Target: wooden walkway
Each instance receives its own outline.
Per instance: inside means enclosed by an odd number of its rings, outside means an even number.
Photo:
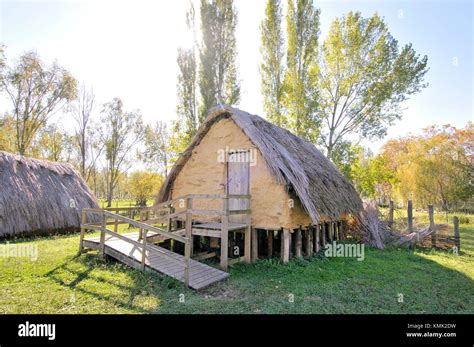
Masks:
[[[153,271],[170,276],[184,283],[185,257],[164,248],[149,243],[147,246],[154,248],[154,252],[146,251],[145,270],[149,271]],[[105,242],[104,253],[128,265],[137,269],[142,269],[142,249],[131,243],[118,238],[112,235],[105,235]],[[189,261],[189,286],[194,289],[198,290],[225,279],[229,277],[228,273],[191,259]],[[88,248],[95,249],[99,249],[100,243],[100,237],[83,238],[83,245]],[[121,235],[138,242],[139,236],[139,232],[123,234]],[[150,233],[147,239],[151,239],[157,235]]]

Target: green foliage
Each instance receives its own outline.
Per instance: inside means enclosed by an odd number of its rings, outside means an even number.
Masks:
[[[70,146],[72,142],[71,137],[67,133],[63,131],[55,124],[48,125],[40,131],[31,150],[33,156],[53,161],[69,161],[72,150],[71,150]]]
[[[15,150],[22,155],[28,154],[32,143],[38,131],[42,129],[53,114],[67,103],[76,97],[77,82],[73,76],[66,70],[55,63],[50,66],[46,65],[35,52],[27,52],[20,57],[15,65],[11,67],[7,66],[0,62],[1,72],[1,88],[6,92],[8,99],[11,103],[11,114],[15,122]]]
[[[474,195],[474,186],[472,182],[472,172],[474,172],[474,165],[472,161],[472,151],[474,140],[474,127],[471,121],[463,130],[447,125],[441,127],[433,126],[425,129],[420,136],[409,136],[395,140],[388,141],[383,147],[382,152],[387,161],[387,167],[395,173],[399,183],[396,186],[399,197],[404,200],[411,199],[419,206],[425,206],[429,204],[434,204],[446,210],[455,207],[460,207],[460,203],[467,201]]]
[[[363,18],[359,12],[350,12],[341,18],[337,18],[332,22],[328,36],[322,46],[321,52],[319,89],[321,101],[318,111],[323,120],[320,142],[326,150],[328,157],[332,158],[333,152],[337,144],[345,139],[346,135],[355,133],[364,138],[382,138],[386,133],[387,127],[400,117],[400,103],[426,86],[422,81],[427,70],[427,57],[419,58],[410,43],[399,49],[397,40],[391,35],[385,22],[377,13],[369,18]]]
[[[131,173],[128,179],[129,191],[131,195],[135,200],[137,206],[146,206],[147,200],[149,197],[155,195],[158,191],[160,187],[164,180],[163,176],[157,173],[146,171],[136,171]]]
[[[351,178],[355,188],[363,197],[374,198],[381,198],[386,199],[390,197],[392,190],[392,188],[396,181],[396,178],[392,170],[389,169],[386,164],[386,158],[381,155],[374,156],[370,153],[367,155],[360,151],[358,159],[351,165]]]
[[[192,48],[187,49],[179,48],[177,60],[179,71],[177,87],[177,95],[178,99],[177,110],[178,119],[173,123],[173,132],[172,145],[175,151],[179,153],[187,147],[197,130],[198,125],[197,102],[197,66],[195,48],[196,44],[195,21],[195,15],[194,6],[191,2],[190,10],[187,13],[187,29],[193,32],[194,40]]]
[[[288,0],[287,27],[287,65],[284,83],[284,105],[287,113],[288,121],[288,129],[296,135],[304,138],[310,141],[316,141],[319,131],[319,121],[317,117],[317,112],[319,93],[317,87],[319,68],[317,62],[318,43],[320,20],[319,21],[320,11],[313,6],[313,2],[309,0],[296,0],[296,5],[294,0]]]
[[[282,103],[283,97],[284,75],[285,71],[284,66],[284,43],[283,32],[281,26],[282,17],[281,0],[267,0],[265,12],[265,17],[260,27],[262,44],[261,48],[262,58],[262,62],[260,66],[262,91],[263,97],[263,106],[267,119],[280,127],[284,127],[286,122],[286,118],[283,112],[283,107]]]
[[[7,114],[0,118],[0,150],[2,151],[15,152],[15,132],[16,134],[15,126],[15,122],[14,118]]]
[[[142,118],[139,111],[127,112],[123,111],[123,102],[118,98],[114,98],[111,102],[105,103],[103,107],[101,121],[100,137],[105,149],[106,169],[106,178],[108,189],[108,206],[110,206],[113,196],[114,189],[122,172],[127,172],[131,165],[131,152],[135,145],[143,139],[144,133]]]
[[[202,122],[206,116],[209,109],[219,103],[223,103],[232,105],[238,103],[240,99],[240,83],[237,76],[237,68],[236,63],[237,51],[235,33],[237,22],[237,14],[232,0],[201,0],[201,21],[202,43],[200,49],[199,89],[201,94],[201,101],[199,113],[199,121]]]
[[[166,123],[158,120],[153,127],[149,125],[145,126],[144,145],[144,150],[141,154],[141,158],[151,169],[159,171],[165,178],[167,176],[170,164],[176,156],[176,151],[175,153],[172,147],[172,141]]]

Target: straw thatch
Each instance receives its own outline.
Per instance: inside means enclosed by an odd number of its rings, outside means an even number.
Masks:
[[[338,219],[345,214],[357,214],[362,208],[362,203],[355,189],[331,161],[326,158],[314,145],[294,135],[288,131],[270,123],[260,117],[229,106],[220,106],[213,108],[193,139],[190,145],[179,158],[162,187],[157,198],[157,203],[165,201],[169,198],[170,192],[173,182],[191,155],[193,150],[216,122],[224,118],[231,118],[260,151],[271,173],[278,183],[286,185],[289,192],[293,191],[299,198],[313,223],[318,223],[323,215],[332,219]]]
[[[71,164],[66,164],[34,159],[0,151],[0,237],[11,236],[22,234],[48,232],[60,229],[71,230],[79,228],[82,208],[98,208],[97,200],[89,190],[84,180]]]

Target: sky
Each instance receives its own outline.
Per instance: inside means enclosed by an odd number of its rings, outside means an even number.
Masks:
[[[36,50],[45,62],[56,61],[71,72],[79,81],[93,87],[98,105],[117,97],[121,97],[127,110],[140,109],[146,122],[169,121],[176,118],[176,86],[178,70],[176,62],[177,48],[189,46],[192,39],[185,26],[185,14],[189,4],[189,0],[157,1],[135,0],[131,1],[109,0],[18,1],[0,0],[0,42],[6,46],[7,60],[12,61],[27,50]],[[376,152],[387,139],[419,132],[421,128],[434,124],[450,124],[461,128],[474,119],[473,59],[474,47],[473,3],[468,0],[358,1],[326,0],[314,2],[321,11],[321,39],[325,38],[331,21],[350,11],[360,11],[366,18],[377,11],[386,21],[390,31],[401,46],[411,42],[418,54],[428,56],[429,73],[425,76],[429,86],[404,104],[403,119],[389,129],[387,137],[382,140],[362,142]],[[241,101],[238,107],[251,113],[263,116],[259,69],[260,59],[260,44],[259,27],[264,15],[265,0],[235,0],[239,21],[236,34],[238,45],[238,65],[241,84]],[[65,129],[72,129],[72,118],[61,115]]]

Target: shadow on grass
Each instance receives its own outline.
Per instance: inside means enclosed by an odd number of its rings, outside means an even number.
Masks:
[[[138,313],[152,313],[156,312],[157,308],[153,308],[147,309],[135,303],[136,299],[144,293],[151,295],[161,301],[161,296],[156,289],[170,289],[182,287],[181,283],[173,279],[162,277],[156,274],[146,273],[127,267],[110,258],[105,261],[98,260],[95,254],[80,255],[82,256],[77,255],[65,261],[60,265],[49,271],[44,275],[54,281],[58,284],[98,299],[108,301],[112,304],[120,307],[132,310]],[[124,285],[100,275],[100,271],[106,271],[115,273],[117,278],[124,275],[132,281],[131,285]],[[103,284],[107,293],[102,293],[93,286],[84,285],[84,282],[89,280]],[[117,289],[124,294],[122,299],[112,293]],[[73,280],[64,280],[72,275]]]

